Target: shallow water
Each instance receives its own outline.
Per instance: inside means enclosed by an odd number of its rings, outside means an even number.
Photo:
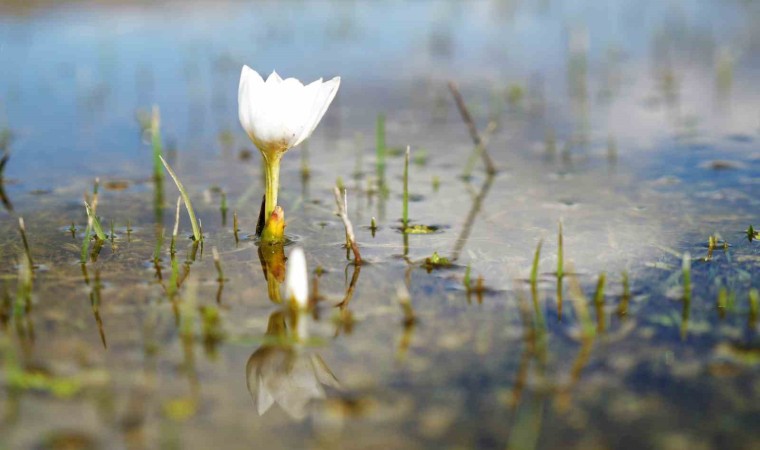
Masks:
[[[757,318],[750,307],[750,290],[760,288],[760,247],[744,233],[750,223],[759,229],[760,93],[755,82],[760,72],[760,10],[752,2],[605,2],[335,2],[302,2],[115,4],[72,2],[60,6],[0,4],[0,123],[13,133],[3,184],[8,203],[0,214],[0,269],[3,282],[0,394],[0,448],[210,448],[287,447],[728,448],[760,446]],[[287,252],[261,253],[252,238],[263,188],[259,157],[238,125],[236,95],[241,64],[304,79],[341,75],[341,91],[306,148],[293,149],[284,159],[280,200],[286,212],[288,236],[305,249],[318,305],[312,314],[295,319],[272,300]],[[159,105],[166,153],[190,193],[204,229],[204,247],[193,250],[188,219],[182,216],[176,256],[169,247],[177,191],[168,179],[157,211],[150,142],[137,119]],[[474,150],[445,83],[456,80],[482,134],[491,120],[498,125],[487,146],[500,171],[487,177],[479,162],[469,179],[460,176]],[[98,176],[101,184],[97,211],[107,229],[113,223],[115,236],[83,265],[79,260],[86,219],[82,199]],[[332,188],[339,177],[348,188],[349,208],[365,263],[357,268],[345,255],[343,226],[335,215]],[[405,235],[400,232],[402,147],[412,145],[410,217],[414,223],[439,226],[433,235]],[[387,116],[387,196],[377,191],[374,126],[378,113]],[[28,306],[21,289],[25,256],[16,223],[23,215],[35,268]],[[557,223],[563,223],[565,277],[557,278]],[[536,290],[527,281],[538,241],[543,241]],[[683,253],[691,253],[691,289],[687,300],[681,268]],[[436,252],[452,261],[448,267],[426,268],[424,260]],[[400,300],[408,292],[416,320],[406,320]],[[600,273],[607,277],[601,303],[594,300]],[[220,282],[211,248],[218,248],[224,274]],[[239,243],[232,232],[232,211],[240,217]],[[708,237],[717,234],[719,244],[708,261]],[[625,309],[623,272],[630,278],[631,294]],[[172,291],[172,261],[176,261],[180,289]],[[162,226],[165,236],[156,262],[153,253]],[[223,221],[220,188],[230,207]],[[468,265],[474,287],[463,287]],[[300,175],[305,160],[311,176]]]

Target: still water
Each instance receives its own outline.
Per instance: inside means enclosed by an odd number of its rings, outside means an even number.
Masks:
[[[492,1],[76,2],[0,2],[0,131],[10,155],[3,172],[4,209],[0,213],[0,324],[0,448],[659,448],[756,448],[760,443],[760,344],[757,333],[760,244],[747,238],[747,226],[760,227],[760,88],[760,8],[754,2]],[[261,251],[253,236],[263,189],[260,157],[237,122],[237,87],[242,64],[307,81],[341,75],[341,91],[310,141],[284,156],[280,196],[293,246]],[[177,191],[169,179],[156,185],[147,119],[154,104],[160,108],[164,151],[189,192],[204,228],[204,246],[193,246],[189,221],[183,215],[175,254],[169,249]],[[296,318],[278,302],[286,257],[295,244],[304,247],[312,279],[313,312]],[[492,178],[485,173],[446,83],[456,81],[499,172]],[[365,263],[357,267],[347,255],[332,192],[337,181],[348,188],[349,211]],[[101,179],[97,212],[110,239],[80,257],[87,221],[82,196],[92,196],[94,178]],[[401,232],[403,152],[410,145],[410,217],[413,223],[438,227],[434,234],[410,235]],[[378,189],[375,127],[382,113],[389,156],[384,176],[387,189]],[[23,216],[35,269],[31,278],[17,222]],[[542,242],[534,290],[528,281],[538,242]],[[563,276],[558,276],[558,224],[563,226]],[[683,254],[690,254],[690,282],[684,281]],[[432,266],[426,262],[435,252],[450,263]],[[210,249],[219,249],[220,275]],[[470,159],[476,168],[463,178]]]

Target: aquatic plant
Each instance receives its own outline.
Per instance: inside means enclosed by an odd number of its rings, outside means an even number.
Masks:
[[[220,209],[222,220],[222,226],[226,226],[228,208],[227,201],[226,193],[223,191],[221,191]]]
[[[197,219],[188,194],[183,185],[175,173],[163,157],[159,155],[160,160],[174,181],[178,189],[183,200],[190,219],[193,232],[193,237],[196,243],[202,241],[202,234],[198,219]]]
[[[334,189],[334,194],[338,210],[338,214],[344,224],[346,237],[346,246],[352,250],[356,264],[361,264],[362,260],[355,237],[352,224],[348,216],[347,192],[344,189],[341,196],[341,190],[336,186]]]
[[[538,270],[540,256],[543,240],[540,240],[537,245],[534,255],[531,271],[530,278],[530,282],[532,289],[536,289],[537,284]]]
[[[175,220],[171,239],[170,244],[170,254],[173,255],[176,253],[176,241],[178,233],[180,217],[181,201],[181,195],[177,199],[176,205],[175,216]]]
[[[688,302],[691,296],[691,257],[689,252],[685,252],[682,257],[682,282],[683,296],[684,300]]]
[[[746,235],[749,242],[751,242],[754,240],[760,240],[760,230],[755,230],[752,224],[751,226],[751,223],[746,231]]]
[[[279,186],[280,159],[289,149],[299,144],[309,137],[322,118],[337,92],[340,84],[340,76],[323,83],[321,78],[305,86],[298,80],[294,78],[281,79],[275,71],[265,81],[256,71],[245,65],[241,72],[238,96],[240,124],[261,153],[265,167],[266,197],[265,206],[265,216],[268,220],[276,206]]]
[[[25,224],[23,217],[19,217],[18,222],[18,226],[24,248],[25,255],[28,262],[30,268],[34,269],[34,265],[30,247],[26,233],[26,229]]]
[[[235,211],[237,210],[233,211],[233,234],[235,239],[236,245],[239,241],[239,237],[238,235],[239,229],[239,225],[237,211]]]
[[[444,256],[440,256],[436,251],[429,257],[425,258],[423,265],[426,269],[429,272],[437,268],[443,268],[448,267],[452,264],[450,259]]]

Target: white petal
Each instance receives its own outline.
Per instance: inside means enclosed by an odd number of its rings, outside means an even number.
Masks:
[[[309,113],[308,118],[305,123],[301,136],[299,136],[294,146],[299,144],[304,140],[308,138],[316,128],[336,95],[341,81],[340,77],[335,77],[321,85],[313,100]]]
[[[268,77],[266,81],[267,84],[279,84],[282,80],[280,76],[273,70],[271,74]]]
[[[295,302],[298,307],[305,308],[308,306],[308,276],[305,256],[303,251],[300,247],[296,247],[290,253],[288,259],[286,273],[286,297],[291,301]]]
[[[252,127],[252,123],[255,118],[252,114],[252,108],[256,102],[254,95],[264,83],[260,75],[255,71],[246,65],[242,68],[239,86],[238,103],[239,101],[239,119],[243,128],[251,136]]]

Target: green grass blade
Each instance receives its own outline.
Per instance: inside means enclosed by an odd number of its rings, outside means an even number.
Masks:
[[[193,231],[194,241],[199,242],[202,240],[202,236],[199,224],[193,209],[191,201],[183,185],[175,173],[163,157],[159,155],[159,159],[163,164],[167,171],[174,181],[180,193],[183,200],[190,219]]]

